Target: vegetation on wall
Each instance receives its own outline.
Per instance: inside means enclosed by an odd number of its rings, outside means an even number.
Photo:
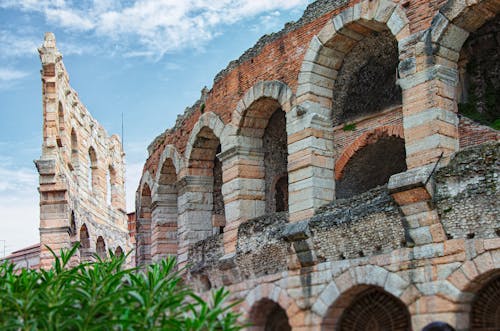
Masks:
[[[142,271],[124,268],[125,256],[113,256],[108,260],[104,261],[98,258],[97,262],[85,263],[69,268],[70,257],[78,250],[76,245],[69,251],[61,251],[60,258],[56,257],[54,267],[49,270],[14,270],[14,266],[7,261],[0,266],[0,330],[7,330],[182,330],[240,330],[241,326],[237,324],[238,315],[230,311],[236,303],[227,304],[228,291],[221,289],[213,292],[208,304],[183,284],[179,273],[175,271],[175,259],[167,259]]]

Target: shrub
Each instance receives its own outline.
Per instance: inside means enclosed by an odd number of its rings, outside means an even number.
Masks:
[[[125,256],[114,256],[110,251],[111,259],[104,261],[98,257],[96,262],[83,263],[74,267],[68,267],[68,262],[79,246],[75,246],[69,251],[61,251],[60,257],[55,257],[54,267],[49,270],[15,270],[13,264],[6,262],[0,265],[0,330],[7,330],[172,330],[230,330],[238,330],[242,328],[237,322],[238,315],[230,311],[236,303],[226,304],[229,292],[222,288],[212,292],[209,302],[204,301],[183,283],[179,273],[175,271],[175,259],[171,258],[149,267],[144,271],[124,268]]]

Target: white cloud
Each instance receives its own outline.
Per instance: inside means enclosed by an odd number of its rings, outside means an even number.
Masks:
[[[265,14],[263,20],[267,26],[273,26],[272,18],[279,14],[279,10],[290,10],[308,4],[309,0],[216,0],[135,0],[125,3],[115,0],[85,2],[81,3],[69,1],[5,0],[0,0],[0,7],[15,9],[42,14],[46,20],[61,28],[69,29],[78,32],[93,32],[99,37],[110,40],[123,46],[125,56],[151,56],[160,57],[167,53],[187,48],[199,48],[219,34],[221,27],[249,18]],[[129,50],[139,43],[139,49]]]
[[[0,68],[0,82],[4,82],[21,79],[30,75],[28,72],[20,71],[15,69],[5,68]]]

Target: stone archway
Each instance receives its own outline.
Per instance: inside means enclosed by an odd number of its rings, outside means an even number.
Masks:
[[[140,195],[136,225],[136,266],[143,266],[151,264],[151,218],[152,196],[150,184],[146,182],[140,187]],[[146,177],[150,179],[149,172]]]
[[[336,198],[348,198],[352,196],[366,191],[377,186],[387,183],[391,175],[402,172],[406,170],[405,153],[405,144],[401,127],[379,127],[379,128],[363,134],[357,139],[346,149],[337,162],[335,167],[336,193]]]
[[[285,310],[277,303],[271,300],[267,299],[262,299],[253,305],[250,314],[250,319],[251,327],[249,327],[249,330],[254,331],[291,331],[291,327]]]
[[[471,331],[479,331],[500,330],[500,271],[497,275],[484,284],[477,293],[473,302],[472,303],[470,319],[470,327]]]

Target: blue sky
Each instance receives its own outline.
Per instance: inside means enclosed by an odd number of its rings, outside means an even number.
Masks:
[[[50,31],[54,33],[73,87],[86,107],[110,134],[121,132],[121,113],[124,117],[125,131],[124,139],[127,164],[127,202],[129,211],[133,208],[133,197],[146,156],[146,146],[159,134],[174,124],[177,115],[197,100],[204,85],[211,88],[214,76],[232,60],[237,58],[264,34],[280,30],[286,22],[299,19],[310,0],[107,0],[82,1],[60,0],[0,0],[0,216],[0,258],[3,254],[3,244],[6,240],[6,253],[38,242],[38,176],[32,161],[40,157],[42,118],[40,63],[36,49],[42,44],[44,32]]]

